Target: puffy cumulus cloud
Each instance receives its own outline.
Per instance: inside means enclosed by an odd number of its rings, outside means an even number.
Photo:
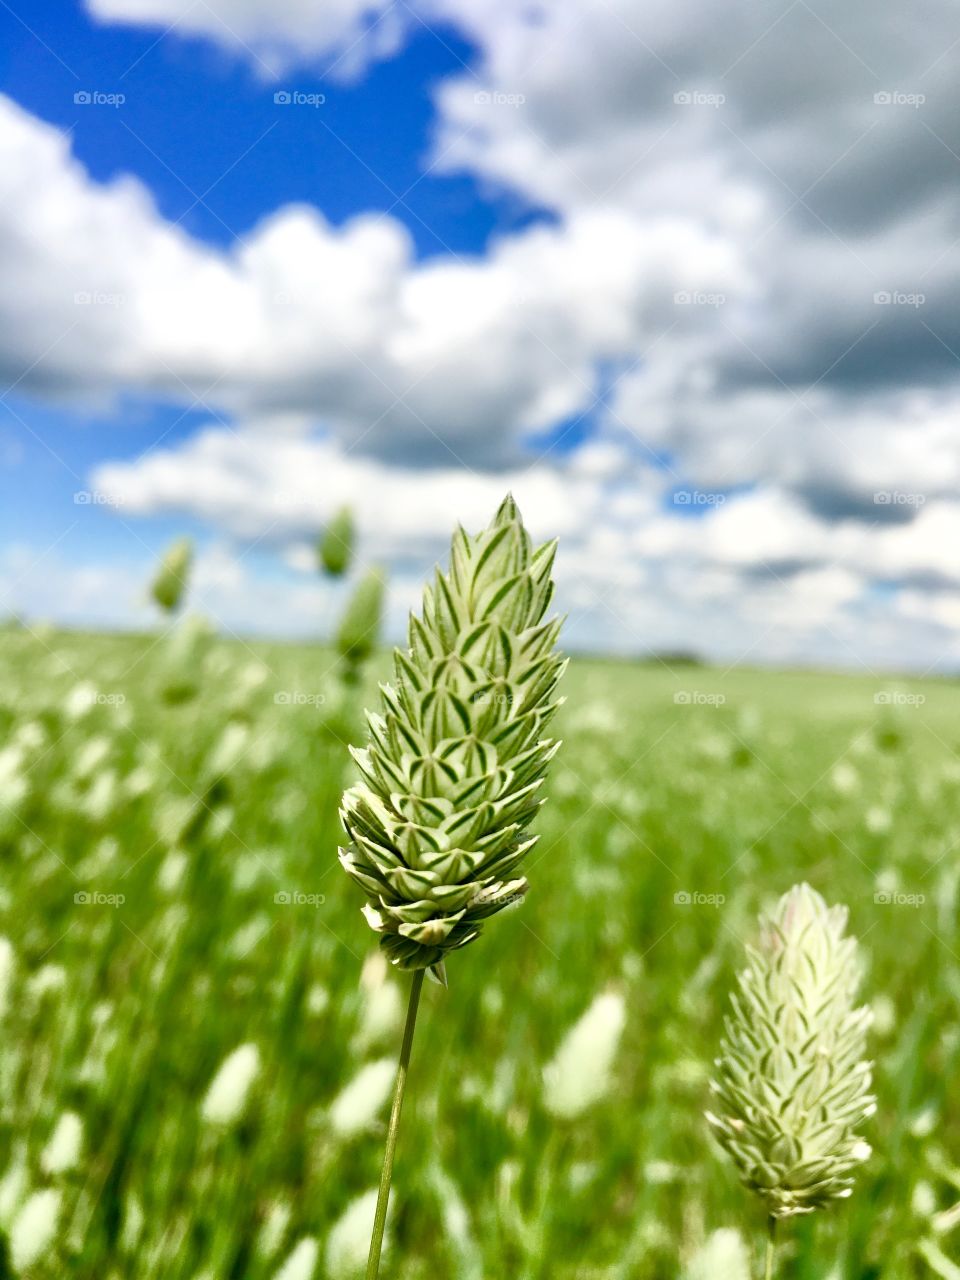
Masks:
[[[326,603],[310,574],[312,538],[337,503],[351,500],[360,511],[364,556],[390,562],[395,623],[456,519],[478,526],[510,485],[538,535],[563,535],[560,588],[574,642],[638,651],[706,646],[713,657],[925,665],[960,659],[960,621],[953,606],[960,481],[957,177],[950,132],[953,12],[948,0],[921,0],[908,30],[892,0],[825,9],[816,1],[778,4],[561,0],[410,0],[412,20],[453,22],[477,45],[474,66],[438,85],[435,167],[465,171],[552,208],[557,219],[496,240],[483,255],[418,263],[399,219],[360,217],[334,229],[312,208],[280,208],[229,253],[201,243],[164,221],[137,182],[92,183],[57,132],[0,99],[0,372],[34,394],[108,397],[131,391],[228,415],[241,429],[210,424],[185,444],[101,469],[92,482],[136,513],[184,512],[207,522],[230,543],[208,566],[210,598],[238,630],[267,616],[277,629],[309,632]],[[262,60],[352,57],[367,14],[395,39],[394,8],[341,1],[301,25],[300,0],[233,0],[188,8],[177,0],[87,0],[103,20],[179,23],[175,29],[248,44]],[[243,548],[259,539],[286,563],[287,581],[260,573]],[[583,417],[595,431],[590,444],[565,455]]]
[[[725,491],[743,485],[772,484],[788,488],[815,514],[831,521],[858,518],[867,523],[909,523],[927,501],[956,493],[960,479],[960,389],[946,387],[836,394],[821,386],[801,392],[785,386],[724,388],[707,370],[694,368],[672,382],[666,372],[629,374],[619,382],[612,400],[611,424],[625,436],[671,456],[674,474],[709,491]]]
[[[634,434],[680,455],[684,466],[719,485],[767,477],[789,484],[820,514],[872,516],[872,491],[915,485],[931,496],[954,483],[958,454],[941,425],[955,411],[960,324],[954,303],[960,269],[955,212],[958,182],[950,131],[953,13],[944,0],[922,0],[918,24],[905,34],[897,5],[856,3],[839,9],[784,1],[771,7],[739,0],[719,8],[694,0],[669,5],[620,0],[598,6],[579,0],[523,5],[434,0],[434,11],[454,17],[479,45],[477,67],[440,85],[436,156],[441,167],[475,172],[570,216],[582,208],[615,207],[637,220],[689,216],[721,237],[743,265],[752,287],[724,298],[685,296],[681,306],[705,308],[711,319],[693,334],[680,328],[619,388],[615,410]],[[887,518],[910,518],[914,508],[890,506]]]
[[[353,74],[372,58],[387,56],[396,49],[406,25],[403,9],[392,0],[324,0],[319,6],[315,0],[199,0],[86,0],[87,11],[97,20],[159,29],[162,33],[210,38],[234,53],[249,56],[264,75],[276,74],[292,64],[320,60],[328,69],[343,76]]]
[[[480,467],[517,465],[526,439],[540,439],[557,424],[597,414],[601,364],[618,369],[603,409],[630,438],[671,459],[678,474],[720,488],[769,480],[792,487],[818,514],[906,521],[917,509],[908,502],[875,504],[876,492],[900,490],[932,496],[954,483],[960,463],[957,434],[950,429],[957,395],[940,373],[932,386],[908,386],[907,373],[923,342],[949,363],[954,311],[943,282],[922,307],[874,301],[873,285],[892,276],[891,262],[910,259],[916,277],[929,242],[896,227],[856,253],[857,288],[835,297],[849,254],[833,240],[826,260],[782,251],[764,272],[732,230],[686,211],[634,212],[612,205],[573,210],[561,225],[535,227],[498,242],[484,258],[414,263],[407,233],[393,217],[359,217],[335,230],[312,208],[279,209],[231,254],[214,250],[164,222],[141,186],[128,180],[104,186],[91,182],[61,134],[0,99],[0,319],[4,327],[0,366],[10,381],[38,393],[107,397],[125,389],[227,414],[269,416],[274,429],[293,431],[321,422],[343,445],[395,461]],[[884,335],[883,375],[835,384],[839,372]],[[888,365],[908,387],[885,387]]]
[[[596,399],[598,361],[637,358],[674,323],[674,289],[734,291],[747,286],[738,258],[720,238],[685,221],[665,218],[644,227],[611,210],[586,211],[562,227],[536,227],[500,242],[485,258],[414,263],[405,229],[390,217],[358,217],[336,230],[313,208],[279,209],[231,254],[200,244],[161,219],[143,188],[130,179],[106,186],[95,185],[71,156],[65,137],[0,98],[0,323],[4,328],[0,368],[25,391],[104,395],[127,389],[223,412],[310,416],[365,451],[427,462],[498,465],[517,458],[524,433],[546,430],[563,418],[590,411]],[[684,327],[695,332],[703,318],[691,314]]]
[[[544,462],[496,473],[442,467],[422,469],[390,463],[346,451],[334,438],[277,438],[254,424],[240,432],[211,425],[174,450],[156,450],[134,462],[100,465],[91,479],[98,492],[129,516],[177,513],[201,519],[241,541],[253,539],[275,545],[300,544],[306,536],[316,534],[344,502],[353,508],[362,536],[362,554],[369,559],[389,558],[395,562],[441,555],[457,522],[475,528],[487,522],[507,490],[514,491],[529,523],[543,536],[579,537],[601,517],[621,528],[656,506],[664,482],[661,474],[636,464],[624,448],[608,443],[589,444],[553,466]],[[306,558],[295,550],[291,563],[306,566]]]
[[[956,285],[955,219],[942,211],[944,192],[957,189],[951,141],[953,8],[948,0],[921,0],[909,34],[903,31],[901,8],[890,0],[834,7],[780,0],[771,7],[738,0],[719,9],[701,0],[648,4],[633,0],[540,0],[520,6],[509,0],[410,0],[415,23],[455,23],[477,46],[476,66],[439,84],[436,164],[481,175],[569,215],[576,210],[618,207],[636,218],[687,217],[750,249],[770,295],[756,330],[770,339],[760,354],[788,379],[819,377],[843,350],[842,339],[861,336],[863,307],[877,291],[927,291],[928,321],[948,341],[959,334],[950,301]],[[896,325],[884,324],[837,375],[892,376],[894,361],[947,368],[948,357],[915,325],[906,343]],[[309,54],[315,22],[299,23],[298,0],[220,2],[224,18],[236,7],[263,30],[293,33]],[[96,0],[142,20],[153,6],[185,5],[188,0]],[[218,21],[209,5],[192,9],[204,25]],[[342,22],[341,5],[331,6],[331,19]]]
[[[769,486],[712,498],[698,514],[677,500],[669,473],[614,438],[600,438],[558,461],[541,460],[527,468],[495,475],[453,469],[414,469],[349,453],[332,438],[269,438],[252,426],[238,433],[213,425],[177,448],[100,468],[92,482],[131,516],[179,512],[219,529],[233,540],[217,578],[218,604],[237,631],[263,622],[306,634],[332,607],[314,577],[313,538],[340,502],[349,501],[357,511],[361,560],[387,562],[393,575],[390,618],[396,636],[431,564],[444,555],[454,523],[477,529],[486,522],[508,486],[515,492],[535,537],[561,536],[557,605],[568,614],[568,644],[637,653],[692,649],[726,662],[819,660],[845,665],[947,665],[960,656],[960,630],[942,601],[960,579],[950,554],[960,532],[960,503],[941,499],[923,506],[912,523],[873,527],[860,520],[829,521],[812,513],[787,489]],[[243,547],[254,537],[301,577],[300,613],[283,603],[283,585],[274,582],[269,614],[262,613],[264,588],[249,585]],[[237,555],[244,564],[244,578],[231,581]]]
[[[923,203],[954,175],[949,151],[917,122],[921,120],[936,130],[951,118],[951,66],[945,54],[954,36],[954,12],[948,0],[921,0],[908,34],[893,0],[858,0],[841,8],[780,0],[766,7],[738,0],[719,8],[701,0],[653,3],[613,0],[599,7],[586,0],[539,0],[522,6],[503,0],[478,5],[466,0],[429,0],[425,8],[459,24],[479,46],[480,59],[474,73],[449,79],[438,90],[444,125],[439,148],[451,165],[464,165],[561,208],[616,202],[634,209],[683,208],[735,228],[788,210],[801,198],[809,209],[844,229],[886,224],[906,207]],[[913,180],[904,192],[890,170]]]

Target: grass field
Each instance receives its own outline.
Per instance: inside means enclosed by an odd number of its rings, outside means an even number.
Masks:
[[[779,1274],[794,1280],[960,1277],[960,1120],[960,755],[960,687],[862,677],[575,661],[566,679],[558,731],[565,743],[548,784],[526,902],[491,922],[483,938],[448,962],[450,989],[425,988],[401,1137],[384,1274],[394,1278],[674,1280],[714,1229],[738,1227],[756,1255],[764,1223],[712,1143],[702,1116],[728,992],[759,910],[800,879],[850,907],[852,931],[864,941],[879,1107],[866,1135],[875,1149],[850,1202],[787,1229]],[[366,688],[344,694],[327,651],[306,647],[6,630],[0,633],[0,901],[2,1028],[0,1043],[0,1221],[6,1245],[0,1275],[97,1280],[301,1280],[352,1275],[380,1168],[388,1086],[408,979],[379,968],[357,893],[336,864],[339,794],[355,774],[343,742],[360,740],[359,710],[389,666],[383,654]],[[628,1012],[608,1095],[574,1120],[555,1122],[544,1108],[542,1071],[570,1026],[604,990],[621,992]],[[23,1205],[47,1189],[30,1211],[57,1224],[50,1244],[32,1261]],[[247,1049],[212,1099],[207,1092],[224,1059],[243,1044]],[[65,1111],[81,1118],[83,1143],[60,1125]]]

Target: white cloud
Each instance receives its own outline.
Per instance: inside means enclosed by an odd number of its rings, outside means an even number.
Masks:
[[[313,536],[341,501],[357,507],[361,561],[387,561],[395,571],[391,621],[396,636],[431,564],[444,556],[451,528],[459,519],[470,529],[484,525],[508,486],[514,491],[535,537],[561,536],[557,605],[569,614],[569,643],[641,653],[691,648],[723,661],[799,661],[810,657],[841,664],[927,665],[960,653],[960,627],[951,635],[951,611],[940,606],[881,609],[872,587],[880,579],[910,602],[934,586],[960,585],[960,572],[950,557],[960,535],[960,503],[940,500],[922,508],[913,522],[875,529],[861,521],[832,522],[812,514],[788,491],[770,487],[730,496],[694,517],[669,503],[669,476],[659,468],[645,467],[620,444],[601,439],[557,463],[542,461],[523,471],[472,475],[455,469],[419,470],[348,454],[331,438],[271,440],[255,430],[239,433],[212,426],[177,448],[135,462],[102,466],[94,478],[97,489],[120,501],[126,516],[178,512],[232,534],[240,548],[254,535],[305,576],[299,600],[284,602],[280,588],[270,600],[270,622],[303,634],[309,617],[330,616],[331,600],[311,581]],[[242,583],[221,572],[214,606],[239,630],[245,617],[262,619],[265,587],[247,578]],[[891,622],[900,619],[899,649]]]
[[[478,47],[473,67],[440,83],[434,160],[552,208],[557,219],[496,240],[483,255],[417,261],[400,217],[360,216],[335,229],[312,207],[278,208],[231,251],[212,248],[165,221],[138,182],[94,183],[53,129],[0,98],[0,372],[32,394],[109,401],[124,393],[209,408],[211,421],[186,443],[100,469],[92,482],[137,514],[183,512],[207,523],[224,545],[201,564],[201,586],[232,626],[268,617],[281,629],[304,630],[329,603],[310,576],[311,540],[335,506],[350,500],[360,513],[364,555],[394,567],[394,621],[457,518],[476,527],[511,486],[537,534],[562,534],[561,591],[575,638],[616,647],[709,647],[714,656],[905,663],[958,654],[959,621],[946,592],[960,584],[950,553],[960,532],[960,401],[954,161],[949,146],[951,8],[941,0],[923,0],[910,33],[888,0],[819,12],[815,5],[677,4],[415,0],[411,22],[454,22]],[[338,0],[319,13],[307,0],[87,0],[95,17],[208,36],[235,52],[249,48],[263,73],[318,59],[345,74],[403,37],[395,5]],[[241,549],[260,538],[300,581],[267,580]],[[590,444],[568,452],[553,436],[582,415],[596,424]],[[668,502],[670,487],[704,490],[705,513],[695,520]],[[925,98],[914,106],[874,100],[887,90]]]
[[[200,36],[212,39],[232,52],[249,57],[264,75],[278,74],[291,64],[320,60],[343,76],[354,73],[370,58],[387,56],[397,48],[405,25],[393,0],[324,0],[319,6],[315,0],[197,0],[85,0],[90,15],[99,21],[140,25],[183,36]]]
[[[0,361],[22,390],[108,396],[127,389],[225,413],[277,412],[323,422],[344,442],[389,455],[492,465],[518,456],[522,434],[591,408],[597,392],[596,363],[604,358],[636,358],[674,322],[674,288],[737,290],[743,281],[736,254],[720,239],[681,220],[661,219],[644,227],[613,211],[584,212],[564,227],[536,227],[503,241],[485,259],[414,264],[407,233],[393,217],[359,217],[335,230],[313,208],[287,207],[270,216],[234,253],[218,252],[163,221],[140,185],[129,180],[102,187],[90,181],[57,132],[0,98],[0,319],[7,332]]]

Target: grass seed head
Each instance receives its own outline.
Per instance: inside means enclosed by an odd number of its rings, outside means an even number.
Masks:
[[[869,1064],[864,1058],[869,1009],[853,1007],[860,976],[856,940],[845,936],[846,908],[828,905],[805,883],[784,894],[771,917],[763,921],[759,946],[748,949],[749,965],[740,975],[712,1085],[717,1110],[706,1114],[713,1131],[733,1159],[746,1186],[760,1196],[773,1218],[807,1213],[851,1194],[855,1169],[870,1155],[870,1148],[857,1133],[859,1126],[875,1109]]]
[[[728,1228],[715,1230],[692,1257],[684,1274],[683,1280],[750,1280],[750,1267],[747,1249],[739,1232]]]
[[[179,538],[169,547],[162,560],[151,586],[151,594],[155,602],[167,613],[173,613],[179,606],[186,591],[193,559],[193,544],[189,538]]]
[[[344,506],[333,517],[320,538],[317,549],[320,566],[325,573],[333,577],[341,577],[349,568],[353,557],[355,538],[355,530],[353,517],[349,507]]]
[[[65,1111],[61,1115],[48,1143],[41,1156],[41,1168],[49,1175],[62,1174],[74,1168],[79,1162],[83,1141],[83,1123],[79,1115],[71,1111]]]
[[[201,1109],[204,1120],[217,1127],[229,1127],[240,1119],[246,1109],[249,1095],[260,1072],[260,1055],[256,1044],[248,1043],[238,1047],[223,1061],[204,1098]]]
[[[560,1119],[574,1119],[608,1093],[612,1085],[611,1070],[625,1022],[626,1012],[623,997],[613,991],[597,997],[564,1038],[555,1057],[543,1071],[544,1105],[551,1114]]]
[[[380,1059],[364,1065],[332,1102],[329,1113],[330,1124],[335,1134],[342,1139],[350,1138],[368,1128],[374,1123],[390,1095],[396,1074],[396,1063],[391,1059]]]
[[[512,497],[506,498],[489,528],[472,538],[459,528],[453,539],[449,569],[425,589],[421,617],[411,616],[408,650],[395,650],[395,684],[382,686],[382,714],[368,714],[370,741],[366,749],[352,751],[363,780],[344,794],[341,817],[350,842],[340,853],[342,865],[368,896],[364,913],[391,961],[401,969],[431,969],[440,977],[445,954],[476,939],[486,919],[525,894],[528,882],[516,872],[535,841],[525,831],[541,804],[539,791],[557,744],[543,734],[558,705],[554,690],[566,664],[554,651],[560,620],[543,621],[553,593],[551,573],[555,544],[533,547]]]
[[[352,1200],[332,1228],[327,1238],[325,1254],[326,1273],[330,1280],[356,1280],[362,1273],[366,1261],[377,1201],[377,1189],[373,1188]]]
[[[319,1245],[314,1237],[305,1237],[300,1240],[276,1275],[274,1280],[313,1280],[319,1256]]]
[[[337,651],[345,663],[347,676],[355,675],[357,668],[370,658],[379,640],[383,611],[386,579],[382,569],[372,567],[360,579],[347,605],[339,625],[336,640]]]
[[[57,1234],[62,1198],[60,1190],[47,1188],[32,1194],[17,1214],[10,1231],[9,1246],[11,1260],[16,1273],[27,1273],[50,1250]]]

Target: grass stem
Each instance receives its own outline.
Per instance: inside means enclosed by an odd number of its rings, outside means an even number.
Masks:
[[[776,1242],[777,1219],[771,1215],[768,1222],[768,1233],[766,1251],[765,1280],[773,1280],[774,1274],[774,1265]]]
[[[388,1206],[393,1165],[411,1050],[419,1002],[425,971],[421,969],[414,972],[411,986],[387,1137],[375,1216],[366,1273],[366,1280],[377,1280]]]

